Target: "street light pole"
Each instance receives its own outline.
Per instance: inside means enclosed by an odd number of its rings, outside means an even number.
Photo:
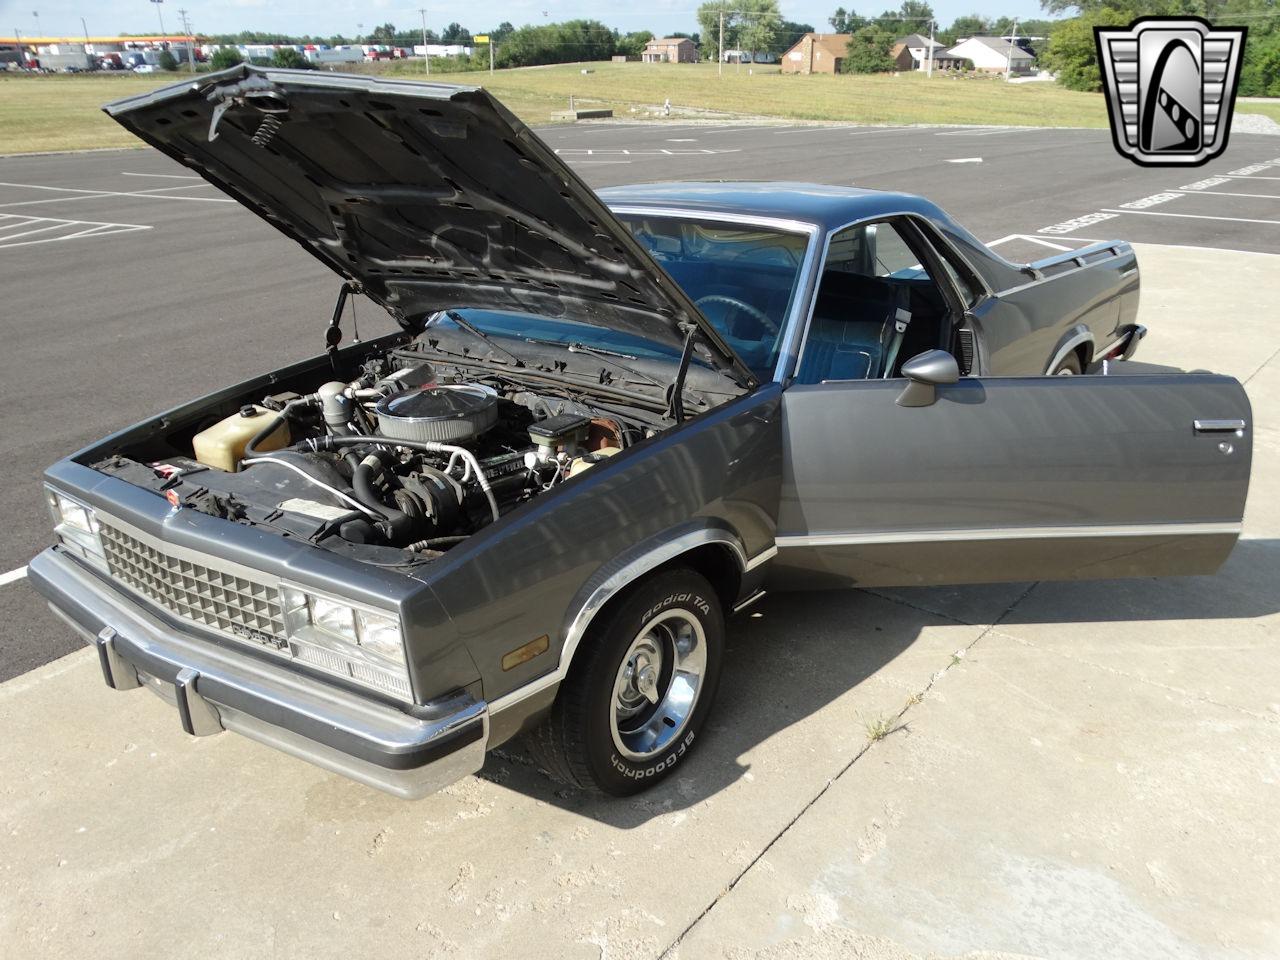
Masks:
[[[159,20],[161,39],[161,48],[164,49],[166,41],[164,24],[163,23],[162,6],[161,6],[164,0],[150,0],[154,5],[155,3],[157,9]]]
[[[188,11],[185,9],[179,9],[178,13],[180,15],[184,32],[186,36],[189,71],[195,73],[194,48],[193,38],[188,18]]]
[[[426,15],[426,8],[418,8],[421,16],[425,71],[429,76],[430,72],[429,54],[427,38]]]
[[[718,49],[718,61],[717,65],[718,71],[718,78],[722,77],[723,60],[724,52],[724,11],[722,2],[719,14]]]
[[[930,24],[927,77],[931,78],[933,73],[934,53],[934,42],[936,21],[931,19]]]
[[[1017,26],[1017,19],[1015,18],[1013,22],[1011,37],[1007,54],[1005,77],[1006,82],[1010,79],[1012,59],[1012,54],[1016,40]]]

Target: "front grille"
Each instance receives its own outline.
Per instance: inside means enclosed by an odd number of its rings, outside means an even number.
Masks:
[[[103,522],[99,528],[109,570],[113,578],[181,618],[236,638],[282,643],[286,633],[279,588],[174,556]]]

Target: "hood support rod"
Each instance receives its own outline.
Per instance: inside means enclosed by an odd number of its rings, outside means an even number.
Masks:
[[[325,337],[326,347],[333,370],[337,372],[336,354],[343,337],[341,326],[342,317],[347,303],[351,295],[360,292],[361,288],[357,281],[348,280],[342,284]],[[358,342],[358,331],[355,338]]]
[[[700,331],[696,323],[681,323],[680,328],[684,331],[685,335],[682,351],[677,372],[670,389],[670,393],[666,415],[678,424],[684,421],[683,394],[684,384],[692,357],[695,338]]]

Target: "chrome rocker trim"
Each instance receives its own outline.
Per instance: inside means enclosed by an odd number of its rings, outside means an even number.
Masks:
[[[227,729],[336,773],[408,800],[423,797],[481,769],[490,732],[488,704],[465,695],[414,708],[417,717],[375,700],[177,630],[128,597],[115,591],[59,549],[50,547],[31,561],[27,572],[32,585],[48,600],[50,608],[96,648],[106,684],[119,691],[144,686],[175,706],[185,732],[207,736]]]

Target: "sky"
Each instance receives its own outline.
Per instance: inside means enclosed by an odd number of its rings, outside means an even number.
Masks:
[[[356,3],[339,0],[167,0],[158,6],[167,31],[177,31],[180,9],[187,9],[193,29],[201,33],[230,33],[246,30],[319,35],[364,33],[381,23],[390,22],[403,29],[421,23],[418,7],[426,5],[428,26],[437,30],[453,20],[476,33],[507,20],[516,25],[591,17],[623,31],[647,29],[659,33],[697,31],[696,10],[699,0],[649,0],[642,4],[621,4],[580,0],[446,0],[434,4],[427,0],[360,0]],[[25,35],[80,36],[82,16],[91,35],[160,31],[156,4],[148,0],[0,0],[0,34],[9,35],[15,28]],[[933,7],[939,21],[945,25],[961,15],[978,11],[987,16],[1042,17],[1037,0],[934,0]],[[837,6],[851,7],[865,15],[874,15],[895,4],[885,0],[872,4],[847,0],[781,0],[780,6],[786,19],[812,24],[820,31],[830,29],[826,20]]]

